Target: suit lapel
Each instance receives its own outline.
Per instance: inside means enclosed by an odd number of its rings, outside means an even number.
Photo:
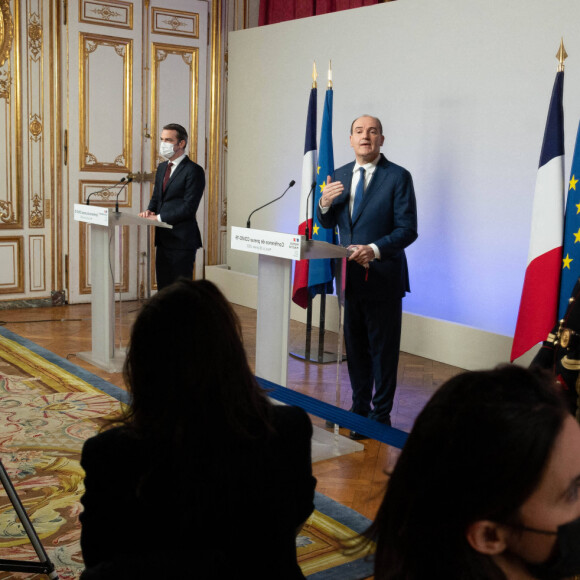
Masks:
[[[174,180],[178,175],[185,167],[188,161],[189,160],[187,156],[177,165],[177,166],[171,175],[167,183],[167,185],[164,194],[165,196],[171,185]]]

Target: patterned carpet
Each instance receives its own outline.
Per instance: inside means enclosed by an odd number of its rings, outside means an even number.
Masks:
[[[78,578],[83,568],[80,546],[79,501],[83,493],[83,473],[79,461],[83,442],[97,432],[107,417],[118,412],[122,401],[127,403],[127,393],[113,385],[5,329],[0,326],[0,458],[60,578],[64,580]],[[347,556],[342,553],[340,542],[366,529],[370,521],[359,514],[318,493],[315,501],[316,509],[297,539],[299,561],[304,574],[313,580],[351,580],[367,578],[372,574],[372,562],[363,555]],[[37,560],[36,555],[4,492],[0,488],[0,559]],[[0,572],[0,579],[45,578],[41,575]]]

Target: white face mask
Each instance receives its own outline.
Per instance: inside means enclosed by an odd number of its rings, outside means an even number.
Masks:
[[[167,159],[171,158],[174,154],[174,148],[173,144],[163,141],[160,143],[160,147],[159,152],[161,156]]]

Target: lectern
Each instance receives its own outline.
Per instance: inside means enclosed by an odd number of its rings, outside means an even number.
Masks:
[[[256,340],[256,354],[255,375],[283,386],[287,386],[288,350],[289,327],[292,290],[292,260],[339,258],[343,258],[349,255],[350,251],[343,247],[320,241],[307,240],[305,236],[294,234],[288,234],[245,228],[231,227],[231,249],[259,254],[258,275],[258,294]]]
[[[110,208],[80,204],[74,204],[74,220],[90,224],[91,236],[91,248],[90,252],[91,264],[92,308],[92,351],[78,353],[79,357],[109,372],[117,372],[121,370],[124,362],[124,352],[115,351],[115,312],[114,289],[115,238],[114,233],[115,227],[124,225],[172,228],[169,224],[144,218],[124,212],[116,212]]]

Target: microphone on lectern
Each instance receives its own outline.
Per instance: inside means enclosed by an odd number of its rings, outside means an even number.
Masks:
[[[126,178],[123,178],[121,181],[122,183],[126,179],[126,183],[123,184],[116,196],[115,209],[115,213],[119,213],[119,209],[118,202],[119,196],[123,190],[127,185],[133,181],[133,177]]]

